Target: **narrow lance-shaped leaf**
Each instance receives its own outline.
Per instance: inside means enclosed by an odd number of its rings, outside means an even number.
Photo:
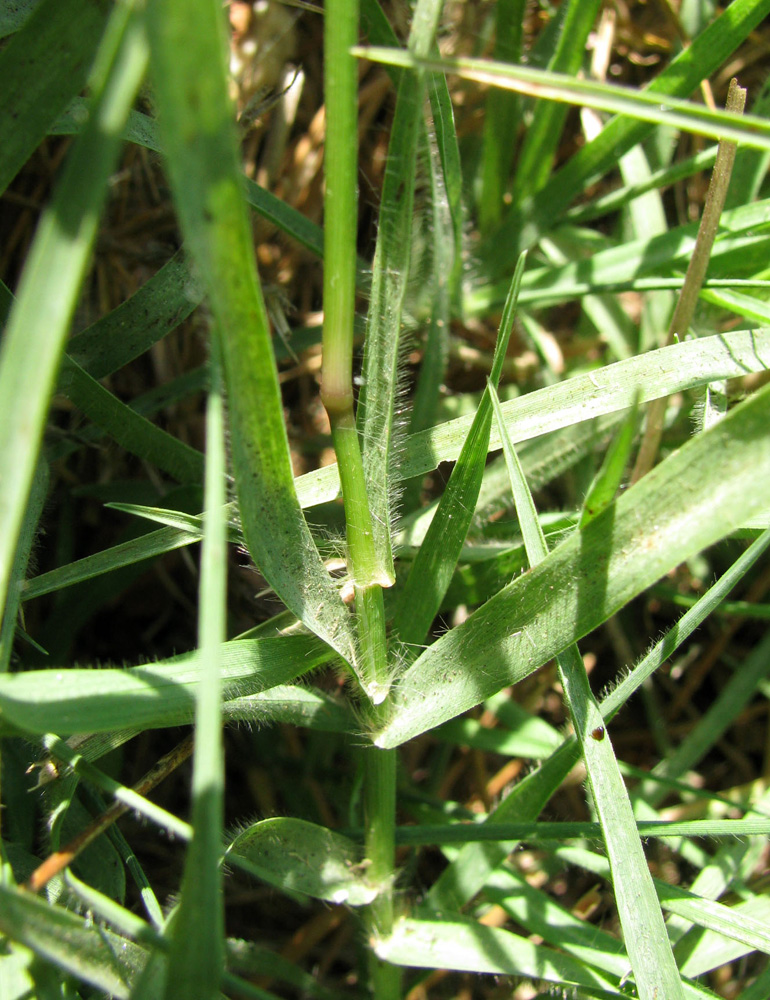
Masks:
[[[58,387],[90,420],[130,453],[154,464],[179,481],[200,483],[203,471],[203,457],[199,451],[179,440],[134,411],[88,374],[69,357],[65,355],[60,373]]]
[[[80,980],[109,995],[127,1000],[133,979],[145,965],[148,953],[145,949],[101,927],[95,927],[92,920],[87,920],[59,906],[52,906],[27,892],[0,884],[0,933],[30,948],[40,957],[55,964]]]
[[[52,203],[41,219],[20,283],[17,300],[10,313],[0,353],[0,395],[7,413],[14,417],[0,421],[0,466],[4,470],[0,486],[0,606],[4,606],[14,552],[33,478],[50,399],[69,323],[87,266],[111,170],[117,157],[123,125],[146,67],[147,53],[143,22],[131,6],[123,5],[114,9],[92,76],[94,108],[91,120],[71,151]]]
[[[488,391],[482,398],[462,450],[423,542],[416,555],[399,601],[393,626],[402,642],[410,646],[422,643],[433,619],[438,612],[455,568],[475,510],[486,462],[492,418],[492,403]],[[525,260],[522,254],[515,271],[500,326],[490,378],[490,386],[494,387],[499,380],[508,347]]]
[[[708,109],[700,105],[663,94],[635,90],[601,82],[578,79],[559,73],[477,59],[422,57],[400,50],[373,47],[356,49],[356,54],[371,60],[395,65],[405,69],[417,69],[455,74],[463,78],[553,101],[595,108],[658,125],[669,125],[686,131],[743,143],[752,148],[770,150],[770,126],[765,119],[749,115],[738,119],[726,112]]]
[[[355,664],[355,642],[349,614],[321,560],[297,501],[266,311],[257,273],[251,230],[242,192],[232,109],[227,95],[224,26],[220,5],[212,0],[159,0],[149,6],[153,69],[168,167],[180,220],[200,279],[206,290],[222,345],[234,469],[245,538],[254,559],[271,586],[293,612],[350,663]]]
[[[665,635],[617,686],[601,702],[603,719],[608,722],[652,674],[672,657],[682,645],[735,587],[770,546],[770,528],[739,557],[730,568]],[[495,826],[511,821],[534,820],[579,759],[579,748],[575,736],[566,739],[540,766],[515,785],[485,822]],[[481,889],[490,873],[502,863],[515,847],[515,841],[498,843],[471,844],[463,848],[434,884],[427,899],[436,911],[460,908]]]
[[[651,236],[647,236],[594,252],[590,258],[528,270],[523,283],[520,302],[544,304],[596,293],[627,289],[645,290],[661,288],[681,288],[684,279],[663,277],[660,272],[670,273],[672,268],[685,268],[695,246],[698,223],[688,223]],[[724,212],[721,218],[723,229],[714,245],[711,255],[711,287],[717,287],[716,278],[723,287],[738,288],[742,279],[736,277],[736,257],[754,253],[758,265],[754,273],[758,273],[766,260],[768,240],[764,225],[767,218],[768,199]],[[466,309],[470,314],[483,313],[493,304],[504,301],[508,286],[507,280],[474,290],[466,298]]]
[[[638,423],[638,407],[635,403],[626,417],[608,449],[601,466],[590,486],[583,505],[580,523],[581,527],[600,514],[612,500],[620,486],[631,452]]]
[[[584,760],[611,867],[613,887],[626,946],[640,997],[644,1000],[655,1000],[660,996],[683,998],[682,986],[649,870],[637,831],[633,810],[608,736],[605,731],[601,710],[591,691],[586,671],[576,643],[557,654],[559,675]],[[531,566],[541,563],[548,551],[530,491],[514,449],[507,434],[501,409],[494,387],[489,389],[501,434],[519,521]]]
[[[404,918],[397,923],[393,934],[375,944],[377,955],[384,960],[408,966],[524,976],[556,983],[561,987],[572,985],[588,987],[600,997],[620,997],[624,995],[606,976],[569,956],[532,942],[521,936],[499,928],[488,927],[475,921],[459,918],[452,920],[422,920]]]
[[[434,425],[445,375],[449,349],[449,328],[451,300],[454,290],[453,278],[460,273],[455,267],[461,245],[459,241],[462,234],[461,217],[453,218],[445,172],[437,147],[438,137],[433,129],[427,128],[425,146],[431,196],[431,261],[431,294],[430,315],[425,336],[419,375],[413,398],[409,426],[410,434]],[[418,505],[421,480],[414,480],[408,487],[403,499],[404,509],[411,510]],[[432,96],[436,91],[435,81],[440,79],[446,87],[445,79],[433,77],[429,84]],[[448,128],[454,123],[450,122],[443,127]]]
[[[509,585],[465,621],[429,647],[402,677],[394,699],[393,717],[376,738],[379,746],[395,746],[467,710],[508,684],[517,682],[601,623],[673,566],[733,531],[747,519],[767,508],[767,498],[755,485],[770,475],[770,450],[767,446],[767,423],[770,412],[770,386],[737,407],[717,425],[686,444],[525,575]]]
[[[194,652],[170,661],[126,669],[106,668],[100,670],[75,668],[20,672],[0,675],[0,725],[37,733],[51,730],[65,733],[100,732],[139,726],[147,727],[184,724],[192,720],[200,678],[200,653]],[[330,653],[327,647],[306,634],[234,641],[225,644],[219,656],[226,694],[244,696],[286,683],[328,660]]]
[[[395,580],[391,543],[391,523],[393,496],[394,412],[398,382],[400,341],[403,309],[409,269],[417,144],[422,118],[425,87],[423,73],[406,73],[401,76],[388,153],[370,295],[358,424],[363,434],[362,449],[367,488],[372,513],[374,542],[382,577]],[[426,55],[434,40],[442,2],[438,0],[421,0],[416,11],[409,42],[411,51]]]
[[[638,395],[639,404],[658,396],[699,386],[719,379],[737,377],[770,367],[770,330],[759,329],[712,336],[649,352],[569,379],[503,403],[502,407],[512,440],[519,442],[583,421],[631,407]],[[465,416],[409,437],[403,464],[403,475],[407,477],[433,470],[442,461],[453,461],[459,454],[473,418]],[[502,447],[494,426],[490,436],[490,450]]]
[[[111,312],[68,340],[67,355],[94,379],[103,379],[139,356],[186,319],[198,304],[200,295],[194,283],[183,251],[178,251],[161,269],[132,295]]]
[[[33,481],[11,572],[8,596],[0,620],[0,673],[8,672],[17,627],[23,586],[40,516],[45,502],[49,480],[49,470],[47,462],[40,460]]]
[[[435,252],[442,259],[448,259],[450,264],[445,271],[439,273],[436,283],[440,287],[447,285],[451,303],[459,308],[461,297],[461,281],[463,266],[464,207],[462,197],[463,178],[459,147],[455,127],[453,107],[446,78],[440,74],[432,74],[428,81],[428,93],[430,101],[437,148],[441,165],[441,171],[452,228],[451,245]],[[447,236],[442,232],[437,232],[434,237],[434,244],[438,239],[446,240]]]
[[[4,190],[44,137],[47,129],[76,94],[84,87],[98,41],[112,6],[105,0],[84,4],[79,0],[48,0],[39,5],[16,35],[5,46],[0,56],[0,77],[3,81],[3,100],[0,109],[0,133],[3,137],[0,159],[0,193]],[[3,7],[7,9],[19,5],[4,3]]]
[[[203,1000],[217,1000],[225,961],[224,909],[220,863],[224,813],[224,761],[221,708],[223,690],[221,652],[226,636],[227,608],[227,573],[226,472],[221,364],[215,341],[211,361],[211,387],[208,399],[206,425],[205,515],[199,593],[199,639],[200,673],[196,703],[192,791],[193,795],[192,818],[193,834],[187,854],[180,902],[174,920],[166,975],[165,1000],[184,1000],[193,995]]]

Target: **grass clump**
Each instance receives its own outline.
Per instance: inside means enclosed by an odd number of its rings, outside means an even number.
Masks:
[[[644,31],[621,5],[416,2],[409,10],[338,0],[315,5],[230,3],[228,23],[214,0],[77,4],[46,1],[0,6],[0,67],[11,86],[0,119],[0,179],[6,188],[0,357],[0,750],[2,757],[0,980],[9,997],[511,997],[765,998],[770,990],[768,916],[761,876],[770,824],[764,790],[770,458],[767,91],[747,55],[770,12],[770,0],[736,0],[720,13],[703,4],[640,8]]]

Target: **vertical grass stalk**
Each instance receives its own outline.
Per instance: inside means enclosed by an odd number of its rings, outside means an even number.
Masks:
[[[349,50],[358,42],[359,0],[331,0],[326,4],[324,81],[326,103],[324,265],[324,310],[322,400],[328,413],[337,457],[345,509],[349,568],[355,587],[360,666],[364,689],[373,704],[368,707],[372,728],[378,727],[389,685],[382,585],[391,583],[379,573],[373,538],[372,521],[354,409],[352,374],[353,325],[355,306],[355,279],[357,203],[357,65]],[[379,895],[366,911],[366,927],[370,936],[390,934],[393,919],[392,880],[394,857],[395,789],[395,755],[369,746],[365,751],[365,845],[369,877],[381,887]],[[371,958],[371,989],[377,1000],[397,999],[399,992],[399,969]]]
[[[225,926],[220,859],[224,816],[224,760],[221,707],[222,697],[221,650],[226,638],[227,604],[227,575],[226,466],[224,436],[224,409],[220,351],[217,335],[211,337],[211,384],[207,404],[206,425],[205,516],[199,592],[199,637],[201,680],[196,703],[192,817],[193,835],[186,860],[181,899],[172,930],[165,1000],[181,1000],[193,994],[203,1000],[216,1000],[225,964]]]
[[[322,399],[328,414],[339,468],[346,518],[349,567],[356,589],[356,608],[361,620],[359,635],[365,689],[374,702],[382,700],[387,690],[384,650],[384,613],[378,610],[382,603],[380,584],[389,582],[380,578],[374,549],[372,525],[359,442],[355,421],[352,376],[353,324],[355,309],[355,289],[357,197],[357,66],[349,51],[358,39],[358,2],[330,2],[325,19],[325,87],[327,127],[325,148],[324,309]],[[377,621],[382,622],[379,640],[370,643],[368,623],[379,629]]]

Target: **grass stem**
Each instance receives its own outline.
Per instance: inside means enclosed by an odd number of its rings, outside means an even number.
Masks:
[[[389,584],[378,572],[371,513],[354,410],[352,375],[353,324],[355,309],[355,285],[357,194],[357,65],[349,50],[358,42],[358,0],[329,0],[326,6],[324,71],[327,125],[325,155],[324,314],[322,400],[329,416],[345,506],[349,569],[354,582],[360,659],[359,679],[372,704],[368,710],[375,730],[385,708],[377,706],[388,696],[387,651],[382,583]],[[394,862],[395,815],[395,760],[394,753],[367,746],[365,752],[365,854],[369,864],[369,877],[381,887],[378,897],[366,908],[364,919],[369,937],[390,935],[393,921],[392,881]],[[370,969],[371,987],[375,1000],[398,1000],[400,989],[400,970],[372,956]]]

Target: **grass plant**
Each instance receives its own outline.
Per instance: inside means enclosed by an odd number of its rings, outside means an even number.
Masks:
[[[756,735],[770,696],[767,550],[770,545],[770,207],[768,97],[746,53],[766,41],[770,0],[666,3],[656,51],[613,2],[382,5],[375,0],[230,5],[230,32],[217,0],[42,1],[0,4],[0,78],[9,82],[0,109],[0,190],[6,190],[0,351],[0,997],[10,1000],[276,998],[600,997],[765,999],[770,993],[770,913],[763,879],[770,823],[764,738]],[[118,194],[125,179],[142,189],[139,216],[161,248],[135,281],[108,230],[117,212],[125,242],[137,224]],[[256,45],[253,73],[273,74],[250,88],[232,73]],[[305,89],[297,113],[290,96],[308,72],[324,97]],[[25,185],[39,159],[49,174],[31,195]],[[287,38],[304,57],[277,56]],[[146,390],[147,372],[173,374]]]

